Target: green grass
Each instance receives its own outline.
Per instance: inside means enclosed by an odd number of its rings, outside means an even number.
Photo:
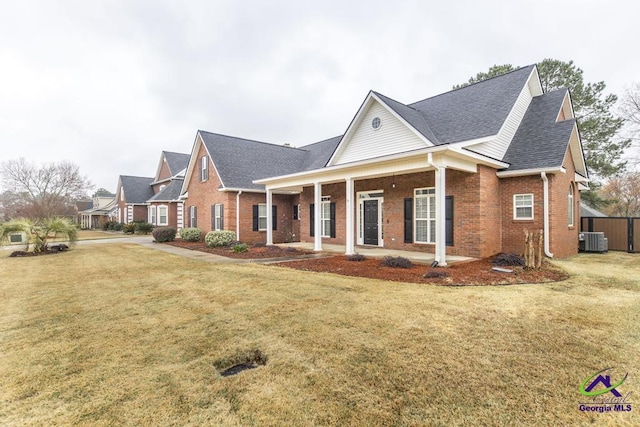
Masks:
[[[68,253],[33,258],[0,258],[0,425],[445,425],[639,425],[640,400],[631,413],[584,414],[578,411],[580,382],[595,372],[611,365],[630,374],[620,392],[640,392],[640,263],[638,254],[583,255],[557,263],[574,275],[567,281],[553,284],[494,287],[444,287],[398,283],[303,272],[260,265],[217,265],[185,259],[139,246],[120,244],[78,246]],[[223,379],[218,371],[255,348],[269,358],[266,365]]]

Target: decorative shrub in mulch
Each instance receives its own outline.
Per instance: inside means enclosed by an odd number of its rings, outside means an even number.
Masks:
[[[311,254],[312,252],[303,251],[290,247],[269,246],[263,244],[247,245],[247,251],[241,252],[234,252],[233,247],[242,244],[238,242],[232,242],[232,246],[216,247],[209,247],[203,242],[189,242],[182,240],[173,240],[175,241],[164,243],[171,245],[193,250],[210,253],[231,258],[246,259],[288,258]]]
[[[57,245],[52,245],[46,248],[44,251],[38,252],[15,251],[10,254],[9,257],[31,257],[36,256],[56,254],[62,252],[66,251],[70,248],[65,244],[59,244]]]

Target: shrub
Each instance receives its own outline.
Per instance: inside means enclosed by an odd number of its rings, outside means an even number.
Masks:
[[[450,273],[447,271],[435,269],[431,269],[426,272],[423,276],[425,278],[440,278],[449,277]]]
[[[112,221],[108,221],[104,223],[103,223],[101,228],[102,228],[103,231],[107,231],[112,230],[113,224],[113,222]]]
[[[365,260],[365,256],[361,254],[354,254],[350,255],[347,255],[346,258],[349,261],[361,261]]]
[[[124,227],[124,224],[116,222],[113,225],[113,231],[122,231]]]
[[[231,250],[235,253],[242,253],[247,252],[249,251],[249,247],[247,244],[243,243],[238,243],[231,246]]]
[[[525,262],[524,258],[516,254],[511,253],[509,254],[500,253],[492,260],[492,264],[498,266],[525,266]]]
[[[194,242],[200,241],[202,236],[202,232],[199,228],[195,228],[191,227],[192,228],[182,228],[179,233],[180,234],[180,238],[185,241]]]
[[[141,221],[134,224],[134,229],[136,234],[145,234],[143,235],[149,234],[153,231],[154,227],[153,225],[149,223],[144,221]]]
[[[123,232],[126,234],[132,234],[134,233],[136,228],[136,224],[134,223],[130,223],[128,224],[123,224]]]
[[[152,234],[156,242],[160,243],[172,241],[175,239],[176,233],[176,229],[172,227],[160,227],[153,230]]]
[[[211,247],[217,247],[224,246],[228,245],[235,240],[235,233],[232,231],[212,231],[207,233],[205,237],[205,242],[206,246]]]
[[[395,257],[387,256],[382,259],[381,265],[386,267],[399,268],[411,268],[412,264],[410,260],[406,258],[402,257]]]

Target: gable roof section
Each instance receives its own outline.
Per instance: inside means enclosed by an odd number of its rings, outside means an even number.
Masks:
[[[532,169],[561,168],[572,133],[576,124],[576,120],[572,119],[556,122],[558,112],[568,91],[564,88],[533,98],[518,129],[515,134],[513,139],[502,160],[511,165],[505,170],[512,171]]]
[[[423,113],[431,130],[437,139],[439,144],[446,144],[477,139],[498,134],[508,115],[535,67],[534,64],[511,72],[410,104],[408,106]]]
[[[432,131],[428,123],[427,118],[424,113],[412,107],[403,104],[379,93],[373,92],[382,101],[400,116],[415,129],[436,146],[440,144],[437,138]]]
[[[151,197],[147,202],[168,202],[175,201],[179,200],[180,193],[183,183],[183,179],[174,179],[161,191]]]
[[[342,138],[342,135],[305,146],[299,148],[307,152],[302,169],[299,171],[307,171],[322,168],[326,166]]]
[[[154,195],[151,185],[154,179],[149,177],[143,177],[120,175],[121,190],[125,192],[124,193],[127,204],[143,204]]]
[[[179,153],[173,152],[163,151],[164,157],[166,159],[171,175],[174,176],[178,175],[179,173],[187,168],[189,161],[190,154]]]

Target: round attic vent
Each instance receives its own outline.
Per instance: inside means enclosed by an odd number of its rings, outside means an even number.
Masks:
[[[375,117],[372,121],[371,125],[374,130],[378,130],[381,126],[381,120],[379,117]]]

